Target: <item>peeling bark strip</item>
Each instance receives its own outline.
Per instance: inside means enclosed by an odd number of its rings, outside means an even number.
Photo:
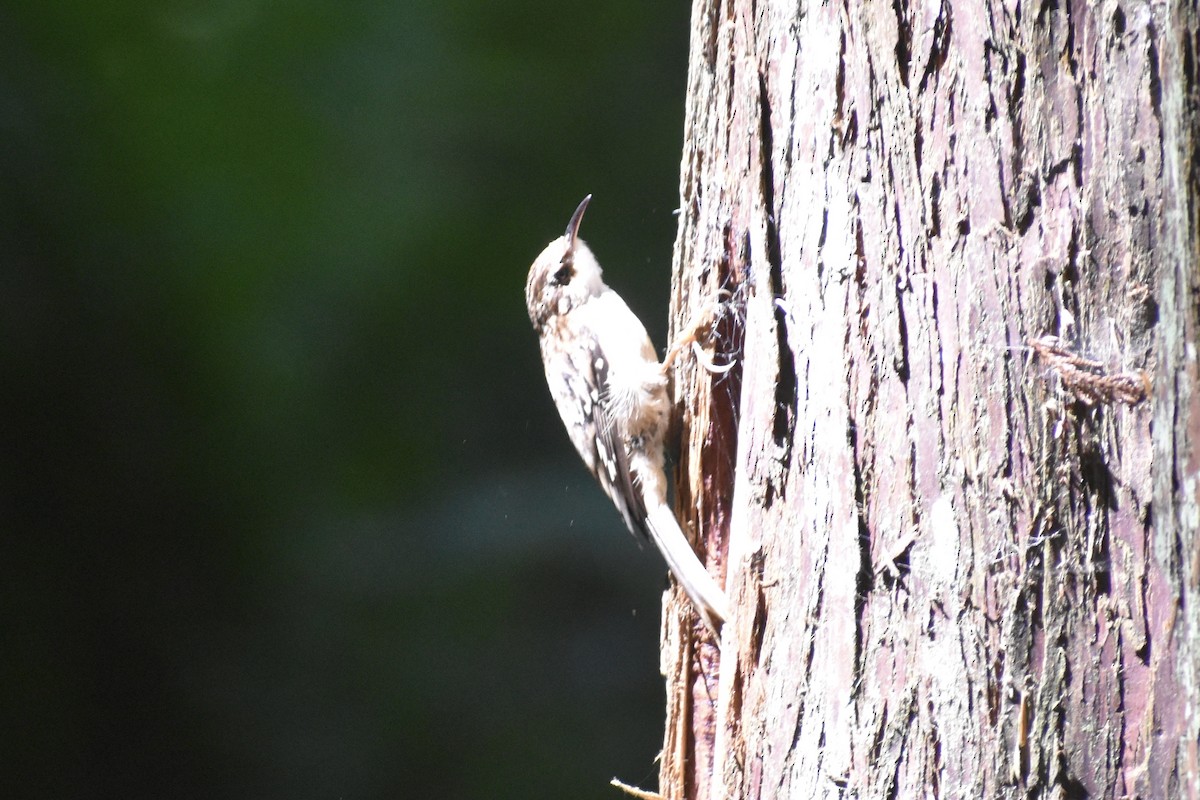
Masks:
[[[1150,378],[1145,371],[1134,373],[1109,373],[1102,362],[1085,358],[1070,350],[1057,336],[1046,336],[1027,340],[1040,359],[1054,369],[1068,391],[1087,404],[1121,402],[1131,405],[1136,405],[1146,399],[1151,390]]]
[[[663,664],[670,700],[659,790],[666,798],[889,797],[1043,798],[1200,797],[1200,396],[1196,355],[1200,322],[1200,78],[1200,24],[1195,3],[1083,2],[782,3],[771,0],[694,0],[673,316],[678,328],[720,287],[742,292],[746,312],[730,335],[743,343],[737,370],[719,380],[682,364],[675,380],[684,415],[680,513],[724,571],[734,609],[719,652],[687,626],[683,603],[665,610]],[[1102,401],[1149,396],[1136,406],[1104,405],[1087,421],[1067,425],[1036,364],[1014,353],[1037,341],[1068,388]],[[1097,361],[1081,360],[1046,337],[1086,342]],[[1125,364],[1137,381],[1104,384],[1111,363]]]

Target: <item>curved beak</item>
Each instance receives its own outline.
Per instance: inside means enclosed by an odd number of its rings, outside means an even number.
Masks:
[[[583,215],[593,195],[588,194],[581,202],[573,214],[566,229],[565,236],[572,247],[574,246]]]

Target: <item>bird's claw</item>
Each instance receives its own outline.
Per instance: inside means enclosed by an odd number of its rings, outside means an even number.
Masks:
[[[707,355],[697,341],[693,339],[691,345],[695,358],[702,368],[709,373],[715,375],[723,375],[729,372],[736,364],[736,359],[732,360],[728,363],[723,365],[716,365]]]

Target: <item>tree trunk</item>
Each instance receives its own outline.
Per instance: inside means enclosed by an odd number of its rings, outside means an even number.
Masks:
[[[733,314],[717,325],[716,350],[739,358],[733,373],[715,377],[686,362],[676,369],[676,390],[684,405],[680,516],[703,535],[711,569],[723,574],[735,610],[717,649],[689,620],[686,602],[673,597],[664,614],[663,659],[670,705],[660,785],[666,797],[1147,797],[1200,797],[1200,540],[1200,414],[1196,354],[1200,309],[1197,126],[1200,26],[1195,3],[1081,2],[802,3],[694,0],[673,322],[677,330],[720,288],[731,290]]]

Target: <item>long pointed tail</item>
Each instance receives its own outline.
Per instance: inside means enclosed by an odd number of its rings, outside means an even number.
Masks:
[[[656,545],[664,557],[672,573],[683,588],[710,629],[718,634],[728,614],[729,605],[726,595],[696,555],[670,508],[663,503],[647,509],[648,530]]]

